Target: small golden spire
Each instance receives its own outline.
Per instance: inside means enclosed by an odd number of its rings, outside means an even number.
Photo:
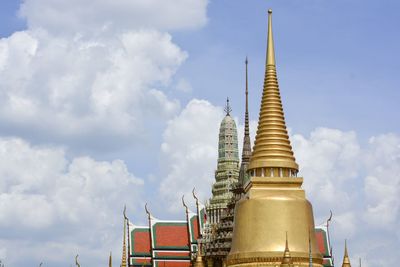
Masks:
[[[258,127],[255,143],[248,170],[252,176],[281,177],[287,177],[296,176],[298,171],[298,166],[295,160],[285,123],[283,108],[280,95],[275,64],[274,45],[272,31],[272,10],[269,10],[268,22],[268,33],[266,67],[263,92],[260,111]]]
[[[347,244],[347,240],[345,240],[345,248],[343,262],[342,267],[351,267],[350,260],[348,255]]]
[[[292,266],[293,263],[289,248],[288,241],[288,235],[286,231],[286,240],[284,253],[281,265],[281,267]]]
[[[112,254],[110,250],[109,261],[109,267],[112,267]]]
[[[127,259],[126,242],[126,226],[127,222],[126,217],[126,206],[124,206],[124,212],[123,210],[124,219],[124,223],[123,232],[124,230],[123,237],[123,248],[122,252],[121,267],[127,267]]]

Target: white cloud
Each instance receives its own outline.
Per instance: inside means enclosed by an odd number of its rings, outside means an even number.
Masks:
[[[105,149],[125,145],[133,140],[142,139],[155,129],[160,132],[166,121],[175,115],[180,107],[179,101],[168,96],[175,72],[189,55],[172,42],[172,36],[165,31],[169,30],[198,28],[206,23],[207,0],[121,0],[117,1],[107,0],[92,1],[64,0],[57,1],[43,0],[24,0],[19,12],[28,21],[28,30],[17,32],[8,37],[0,39],[0,118],[3,122],[0,130],[4,135],[21,136],[29,140],[40,143],[49,142],[65,144],[78,147],[86,152],[88,148]],[[191,89],[189,84],[183,84],[182,79],[179,88]],[[119,140],[111,144],[107,141],[110,137]]]
[[[206,12],[208,0],[120,0],[116,1],[112,0],[97,0],[96,2],[85,0],[24,0],[20,12],[21,16],[27,19],[28,24],[30,28],[44,28],[53,33],[66,32],[74,34],[77,32],[91,32],[106,31],[111,32],[142,28],[154,28],[162,30],[189,29],[201,27],[207,22]]]
[[[61,0],[57,1],[39,0],[25,0],[20,10],[21,16],[27,19],[27,29],[0,40],[0,132],[2,136],[17,136],[21,138],[0,139],[0,231],[5,234],[0,239],[0,257],[7,259],[7,266],[16,266],[44,260],[50,265],[58,266],[63,265],[79,251],[82,255],[82,265],[99,265],[105,263],[109,250],[120,250],[121,226],[121,208],[126,202],[131,212],[142,206],[143,182],[128,171],[122,160],[98,161],[89,156],[77,156],[94,150],[124,148],[135,143],[147,143],[153,134],[156,141],[166,123],[180,111],[180,103],[169,94],[177,83],[174,79],[175,73],[189,55],[175,44],[169,31],[194,29],[203,26],[207,21],[207,0],[145,0],[95,1]],[[197,157],[215,152],[215,146],[211,152],[197,150]],[[54,147],[44,146],[33,146],[29,143],[40,144],[58,144]]]
[[[370,148],[366,155],[366,165],[367,175],[365,179],[365,187],[364,187],[366,198],[368,204],[366,216],[365,217],[366,223],[370,223],[376,227],[398,229],[399,225],[400,209],[400,137],[394,134],[386,134],[375,137],[372,137],[369,141]]]
[[[99,140],[91,141],[94,134],[104,140],[111,137],[118,137],[122,139],[132,139],[132,136],[144,136],[146,119],[160,123],[174,115],[179,108],[179,102],[166,96],[162,90],[168,86],[176,70],[188,55],[173,43],[169,34],[152,31],[142,31],[128,32],[109,39],[103,38],[87,40],[78,38],[71,40],[61,37],[55,38],[44,31],[25,31],[15,33],[11,36],[0,40],[0,75],[4,78],[0,79],[0,117],[2,121],[2,131],[14,134],[23,133],[30,138],[57,141],[81,140],[78,144],[87,146]]]
[[[304,176],[304,187],[311,199],[316,199],[324,205],[328,205],[341,211],[346,207],[348,202],[351,201],[351,193],[341,189],[350,184],[353,179],[357,177],[359,169],[361,153],[357,138],[355,132],[343,132],[339,130],[323,128],[318,128],[311,133],[309,138],[296,134],[291,138],[297,161],[300,167],[300,174]]]
[[[192,92],[193,89],[191,85],[186,79],[182,78],[177,82],[176,87],[176,89],[179,91],[186,93]]]
[[[108,252],[120,238],[122,226],[122,210],[124,203],[129,203],[131,212],[142,206],[141,200],[141,189],[143,185],[143,180],[137,178],[129,172],[124,162],[120,160],[108,161],[97,161],[89,157],[81,157],[70,160],[66,158],[64,150],[56,147],[35,147],[23,140],[16,138],[7,139],[1,138],[0,143],[0,177],[2,177],[0,187],[0,232],[5,233],[0,239],[1,253],[11,267],[21,261],[20,253],[25,252],[24,257],[58,262],[64,262],[75,253],[72,249],[62,253],[59,251],[69,246],[89,251],[89,255]],[[92,263],[99,260],[91,257]],[[59,255],[52,259],[50,255]]]
[[[333,209],[334,215],[331,230],[331,236],[335,250],[335,255],[342,255],[343,240],[347,238],[351,240],[351,246],[352,255],[361,255],[366,266],[389,266],[394,264],[390,256],[396,253],[394,249],[399,246],[399,235],[400,185],[400,136],[393,134],[385,134],[370,138],[368,144],[361,146],[355,133],[323,128],[318,128],[311,133],[309,138],[296,134],[292,138],[295,153],[303,175],[306,192],[313,205],[317,223],[323,219],[324,214],[328,214],[329,209]]]
[[[163,201],[163,206],[170,209],[172,212],[180,210],[180,199],[183,194],[189,194],[195,186],[200,198],[203,202],[210,194],[211,186],[214,180],[214,169],[217,163],[218,137],[219,125],[223,117],[223,113],[222,108],[214,106],[207,101],[194,99],[190,101],[178,116],[168,122],[168,125],[163,134],[163,142],[161,148],[161,159],[165,175],[162,180],[159,188]]]

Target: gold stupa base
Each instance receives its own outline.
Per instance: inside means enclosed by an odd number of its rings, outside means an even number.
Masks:
[[[229,267],[280,266],[285,248],[286,236],[286,232],[288,237],[288,246],[295,266],[309,266],[310,259],[309,254],[310,252],[309,245],[311,245],[311,253],[314,267],[322,267],[322,256],[319,252],[316,242],[314,232],[314,222],[312,208],[311,204],[305,197],[304,191],[301,187],[303,179],[295,177],[252,177],[246,186],[246,196],[236,204],[234,230],[231,250],[227,259],[227,264]]]

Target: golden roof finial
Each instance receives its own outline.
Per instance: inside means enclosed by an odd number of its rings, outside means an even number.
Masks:
[[[182,203],[185,209],[186,214],[190,213],[189,212],[189,209],[186,203],[185,204],[184,196],[183,194],[182,199]]]
[[[295,160],[285,123],[283,108],[279,90],[275,63],[274,46],[272,31],[272,11],[268,10],[268,33],[266,67],[263,92],[260,111],[258,127],[255,143],[248,170],[252,176],[281,177],[285,177],[296,176],[298,170],[298,166]]]
[[[347,244],[347,240],[345,240],[345,249],[344,254],[342,267],[351,267],[350,260],[348,255]]]
[[[109,267],[112,267],[112,253],[110,250],[109,261]]]

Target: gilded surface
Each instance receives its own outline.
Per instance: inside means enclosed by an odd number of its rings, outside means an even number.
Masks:
[[[290,169],[294,172],[298,172],[298,166],[295,160],[291,145],[289,139],[286,127],[281,99],[279,90],[275,64],[274,47],[272,33],[272,17],[270,12],[269,15],[268,37],[267,54],[267,60],[264,84],[263,92],[260,111],[258,127],[255,143],[248,170],[256,169],[256,176],[283,176],[277,170],[273,170],[272,175],[270,168],[281,168]],[[262,172],[260,168],[266,168]]]
[[[297,177],[298,166],[295,160],[286,129],[283,110],[277,81],[272,34],[272,11],[269,11],[268,39],[266,73],[258,128],[253,152],[248,170],[251,175],[250,181],[245,185],[245,195],[236,205],[233,237],[231,250],[227,259],[228,266],[280,266],[283,261],[287,234],[289,238],[290,255],[294,266],[309,266],[311,257],[313,267],[322,266],[322,256],[319,252],[314,234],[310,236],[309,232],[314,232],[314,218],[311,204],[305,197],[305,192],[301,187],[303,179]]]
[[[350,259],[349,258],[347,248],[347,242],[346,240],[345,245],[344,257],[343,260],[342,267],[351,267]]]

